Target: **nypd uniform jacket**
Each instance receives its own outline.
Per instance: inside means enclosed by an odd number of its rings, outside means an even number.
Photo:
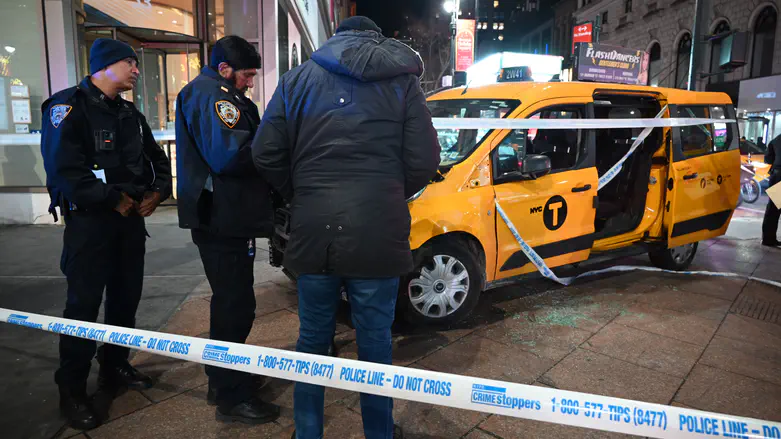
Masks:
[[[139,202],[146,190],[160,192],[163,201],[171,194],[171,182],[170,161],[156,142],[144,117],[133,104],[120,98],[111,101],[87,77],[77,86],[56,93],[42,104],[42,152],[52,204],[50,211],[57,205],[64,206],[68,203],[76,210],[111,211],[118,205],[123,191]]]
[[[270,188],[254,167],[251,155],[251,144],[260,121],[257,106],[214,70],[207,66],[202,69],[201,74],[182,89],[177,98],[176,133],[179,222],[181,228],[202,230],[218,236],[251,238],[252,237],[270,237],[273,224]]]

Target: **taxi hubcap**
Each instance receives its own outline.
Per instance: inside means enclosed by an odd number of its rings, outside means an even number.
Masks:
[[[671,255],[676,263],[681,264],[685,262],[691,255],[693,251],[694,247],[694,243],[690,243],[682,246],[675,247],[670,249]]]
[[[456,258],[446,255],[436,255],[431,263],[421,268],[419,277],[409,281],[408,292],[411,303],[418,312],[427,317],[441,318],[451,314],[461,307],[468,294],[469,288],[469,275],[464,265]]]

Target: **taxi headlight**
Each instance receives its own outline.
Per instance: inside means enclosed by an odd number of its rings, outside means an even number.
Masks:
[[[406,200],[408,204],[414,201],[420,197],[425,190],[427,186],[425,186],[425,187],[412,196]]]

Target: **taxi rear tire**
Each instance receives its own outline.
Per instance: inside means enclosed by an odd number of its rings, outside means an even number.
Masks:
[[[649,257],[651,261],[656,267],[667,270],[678,271],[682,271],[688,268],[691,264],[696,254],[698,243],[697,242],[671,248],[665,248],[649,252]]]
[[[398,302],[401,318],[414,326],[448,326],[465,319],[477,305],[484,283],[485,276],[484,259],[478,246],[464,239],[454,238],[434,240],[417,251],[422,255],[415,268],[411,273],[403,278],[400,287]]]

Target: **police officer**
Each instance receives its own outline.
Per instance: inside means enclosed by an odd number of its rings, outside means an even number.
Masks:
[[[777,236],[778,225],[781,212],[772,200],[768,200],[762,226],[762,245],[773,247],[781,247],[781,242],[778,241]],[[771,165],[769,177],[769,185],[772,186],[781,181],[781,136],[778,136],[769,143],[767,147],[767,151],[764,157],[765,163]]]
[[[244,343],[251,330],[255,316],[254,276],[255,238],[270,237],[273,229],[272,202],[269,187],[254,168],[251,157],[251,144],[260,121],[258,108],[244,93],[251,87],[261,65],[260,55],[250,43],[238,36],[226,36],[215,43],[209,63],[196,78],[182,89],[177,98],[176,133],[179,221],[180,227],[191,230],[193,242],[198,246],[204,269],[212,290],[210,325],[210,339]],[[209,378],[208,402],[217,404],[216,417],[220,421],[256,424],[271,422],[279,416],[279,407],[261,401],[256,395],[259,385],[252,375],[208,365],[206,371]]]
[[[112,325],[133,328],[142,290],[146,232],[144,221],[170,193],[171,183],[170,164],[165,154],[156,142],[144,117],[132,103],[120,98],[119,93],[133,89],[138,79],[137,55],[129,45],[115,40],[97,39],[90,50],[90,74],[78,85],[55,94],[42,105],[42,151],[51,201],[50,212],[57,218],[55,206],[59,206],[65,222],[61,268],[67,279],[67,299],[64,318],[92,322],[96,322],[105,288],[105,323]],[[72,427],[80,429],[94,428],[105,418],[111,400],[122,386],[139,389],[151,387],[152,380],[128,364],[129,348],[104,343],[98,351],[99,373],[97,395],[104,397],[99,404],[89,400],[86,391],[86,383],[97,342],[64,335],[60,337],[60,366],[54,376],[60,391],[60,408]]]

